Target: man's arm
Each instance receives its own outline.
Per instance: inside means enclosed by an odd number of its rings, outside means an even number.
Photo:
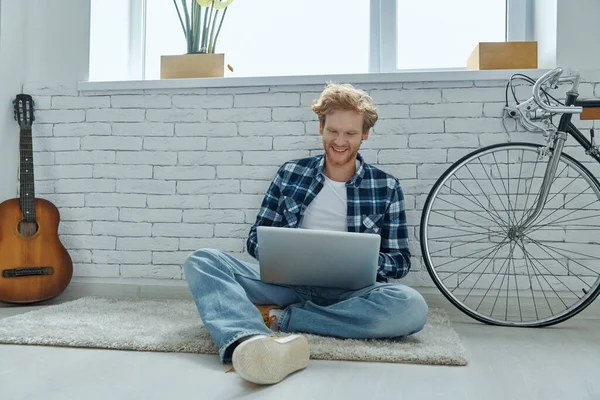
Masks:
[[[272,181],[263,199],[259,213],[254,224],[250,229],[249,236],[246,243],[248,253],[257,260],[259,259],[257,237],[257,226],[278,226],[278,223],[282,220],[282,216],[277,211],[279,200],[282,180],[285,164],[280,167]]]
[[[378,263],[379,269],[378,274],[382,277],[387,277],[395,279],[400,279],[407,275],[410,269],[410,252],[408,246],[408,232],[405,209],[403,192],[399,182],[396,182],[396,187],[393,191],[391,201],[384,218],[384,222],[381,234],[381,249]]]

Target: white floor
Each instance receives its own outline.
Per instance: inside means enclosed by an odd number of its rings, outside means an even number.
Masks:
[[[573,400],[600,399],[600,301],[573,319],[554,327],[539,329],[502,328],[483,325],[464,316],[442,297],[434,293],[425,294],[430,306],[447,308],[467,350],[470,361],[467,367],[448,367],[375,363],[311,361],[307,369],[290,377],[276,386],[262,387],[247,383],[234,373],[224,373],[228,366],[220,364],[216,356],[172,353],[133,352],[29,346],[0,345],[0,400],[26,400],[37,398],[48,400],[97,399],[300,399],[565,399]],[[86,286],[73,285],[55,303],[89,294],[107,294],[97,287],[92,291]],[[0,318],[38,308],[0,306]],[[143,295],[143,288],[133,287],[120,291],[129,291],[130,295]]]

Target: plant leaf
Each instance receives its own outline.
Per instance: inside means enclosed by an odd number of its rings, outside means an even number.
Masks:
[[[200,36],[201,18],[201,8],[195,1],[193,4],[193,16],[192,20],[193,34],[193,52],[196,53],[199,51]]]
[[[177,0],[173,0],[173,2],[176,8],[181,25],[184,34],[184,38],[185,36],[187,41],[187,36],[186,31],[181,14],[181,13],[177,4]]]
[[[219,12],[217,9],[210,23],[210,37],[208,47],[208,53],[213,53],[214,46],[214,42],[215,28],[216,22]]]
[[[214,2],[214,6],[213,6],[215,10],[219,10],[224,9],[230,5],[234,0],[215,0]],[[200,6],[205,7],[210,7],[213,2],[213,0],[196,0],[196,1]]]
[[[183,4],[184,14],[185,12],[186,25],[187,30],[186,28],[187,35],[186,33],[187,43],[187,52],[190,53],[192,52],[192,39],[190,23],[190,18],[187,5],[187,1],[186,0],[182,0]]]
[[[216,49],[216,44],[221,28],[224,19],[227,11],[228,10],[226,7],[221,18],[221,20],[219,26],[212,44],[212,53],[215,53]]]
[[[208,16],[209,9],[205,8],[204,18],[202,31],[202,35],[201,48],[206,52],[208,51],[207,47],[208,35],[208,26],[207,26],[209,19],[209,14]]]

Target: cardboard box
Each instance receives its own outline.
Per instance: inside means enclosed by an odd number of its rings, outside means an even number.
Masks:
[[[184,78],[197,78],[220,77],[224,77],[224,54],[211,54],[193,54],[175,55],[161,56],[161,79]]]
[[[467,70],[486,70],[509,69],[538,69],[538,47],[536,41],[524,41],[520,42],[479,42],[468,59],[467,66]]]

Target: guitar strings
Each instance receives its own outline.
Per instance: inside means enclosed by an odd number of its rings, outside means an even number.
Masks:
[[[21,158],[20,163],[20,167],[17,171],[17,178],[20,182],[19,187],[19,195],[22,212],[24,213],[24,218],[29,219],[32,215],[35,216],[35,203],[34,184],[33,180],[34,176],[32,135],[31,116],[27,120],[29,127],[21,128],[19,149]],[[22,121],[24,120],[22,112],[20,116]],[[29,104],[27,108],[28,112],[30,109]]]

